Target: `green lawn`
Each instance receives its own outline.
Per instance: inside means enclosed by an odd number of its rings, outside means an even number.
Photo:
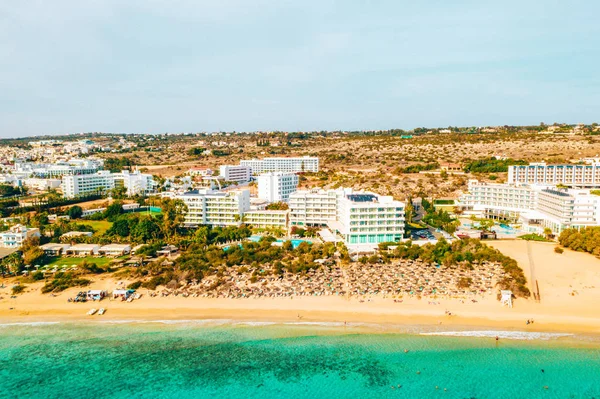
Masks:
[[[111,262],[112,258],[103,257],[97,258],[89,256],[84,258],[68,257],[57,257],[52,260],[47,266],[51,269],[55,267],[61,268],[62,266],[66,266],[79,265],[85,261],[90,263],[94,263],[98,266],[101,267]]]
[[[95,231],[101,235],[102,235],[111,227],[113,223],[108,221],[100,220],[99,221],[93,220],[78,220],[75,222],[82,224],[88,225],[92,227]]]

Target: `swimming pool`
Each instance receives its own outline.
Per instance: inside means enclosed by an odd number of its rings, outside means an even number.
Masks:
[[[307,240],[297,239],[292,239],[290,240],[294,249],[298,247],[302,242],[305,242],[311,246],[312,242]],[[252,236],[247,239],[252,242],[259,242],[262,237],[260,236]],[[286,240],[278,239],[274,242],[279,243],[278,245],[282,245]],[[222,249],[225,251],[229,249],[231,247],[229,246],[224,246]],[[242,244],[238,244],[239,247],[242,247]]]
[[[298,239],[294,239],[290,240],[294,249],[298,247],[302,242],[305,242],[309,244],[309,245],[313,243],[311,242],[306,240]],[[279,239],[275,242],[282,243],[286,241],[287,240],[283,240]]]

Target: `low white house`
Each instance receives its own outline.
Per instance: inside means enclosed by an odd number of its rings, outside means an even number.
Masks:
[[[38,228],[29,228],[22,225],[18,224],[10,228],[8,231],[0,233],[0,240],[3,247],[8,248],[17,248],[21,247],[24,241],[29,238],[36,237],[41,237],[40,232]]]
[[[109,256],[121,256],[127,254],[131,252],[131,246],[128,244],[110,244],[100,247],[98,252],[102,255]]]
[[[59,256],[66,252],[67,249],[71,247],[71,245],[69,244],[48,243],[40,246],[40,248],[47,254],[45,255],[54,256]]]
[[[67,249],[66,252],[68,254],[78,256],[97,255],[101,246],[97,244],[75,244]]]

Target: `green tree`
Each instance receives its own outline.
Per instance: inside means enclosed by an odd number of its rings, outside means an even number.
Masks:
[[[183,224],[187,207],[184,202],[180,200],[164,199],[161,204],[162,212],[162,231],[164,236],[167,241],[176,234],[177,228]]]
[[[122,207],[122,203],[120,201],[116,201],[107,207],[107,208],[104,212],[104,218],[105,218],[111,221],[116,219],[116,218],[120,215],[125,212],[124,211]]]
[[[68,209],[67,214],[70,218],[71,219],[77,219],[82,217],[83,211],[81,207],[77,205],[74,206]]]

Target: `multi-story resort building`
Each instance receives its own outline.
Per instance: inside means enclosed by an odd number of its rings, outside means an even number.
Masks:
[[[251,180],[252,176],[252,171],[251,167],[242,165],[220,165],[220,171],[219,175],[226,181],[241,182],[247,182]]]
[[[513,165],[508,167],[508,184],[515,184],[544,185],[563,185],[571,187],[590,188],[600,187],[600,164],[596,163],[590,164],[579,164],[575,165],[571,164],[549,165],[542,163],[533,163],[529,165]]]
[[[251,167],[253,176],[268,172],[291,172],[295,173],[304,172],[319,172],[319,157],[302,156],[304,157],[292,157],[288,158],[280,157],[259,159],[245,160],[240,161],[240,165]]]
[[[115,181],[110,171],[100,171],[93,174],[73,175],[63,176],[62,185],[61,185],[64,197],[69,198],[74,198],[74,197],[105,193],[111,190],[115,187]]]
[[[294,226],[327,226],[332,233],[342,236],[347,245],[359,245],[373,247],[382,242],[401,241],[404,233],[405,215],[405,206],[403,202],[393,200],[392,196],[382,196],[368,192],[355,192],[351,189],[339,189],[337,190],[321,190],[299,191],[290,196],[290,223]]]
[[[201,225],[226,226],[241,224],[244,213],[250,210],[250,194],[249,190],[241,190],[225,192],[216,191],[206,189],[191,191],[174,197],[183,201],[187,207],[184,224],[190,227]]]
[[[29,238],[36,237],[40,237],[40,230],[37,228],[28,228],[19,224],[18,224],[10,228],[8,231],[0,232],[0,241],[3,247],[8,248],[17,248],[21,247],[24,241]]]
[[[108,171],[100,171],[94,174],[72,175],[64,176],[61,185],[64,197],[69,198],[88,195],[105,193],[117,187],[125,187],[127,195],[144,195],[152,193],[156,187],[152,175],[140,173],[139,171],[131,172],[127,171],[123,171],[119,173],[111,173]]]
[[[469,210],[473,210],[480,213],[482,217],[493,219],[503,219],[510,220],[517,217],[522,212],[536,209],[537,197],[538,191],[530,189],[531,187],[522,185],[518,186],[506,184],[488,183],[471,180],[468,183],[468,193],[463,194],[460,199],[461,206]]]
[[[124,187],[128,196],[139,195],[147,195],[153,193],[157,187],[152,175],[141,173],[137,170],[134,172],[124,170],[119,173],[114,173],[113,176],[115,188]]]
[[[244,214],[243,218],[243,222],[258,228],[277,228],[286,231],[288,226],[289,210],[257,210],[255,211],[249,211]]]
[[[290,215],[290,224],[293,226],[306,226],[323,227],[337,219],[337,207],[338,197],[342,193],[338,190],[331,190],[313,189],[311,190],[300,190],[290,195],[289,199]]]
[[[270,202],[288,201],[291,194],[297,191],[299,181],[299,177],[295,173],[287,172],[268,172],[270,173],[261,174],[258,178],[258,198],[266,200]]]
[[[469,184],[469,192],[460,197],[458,204],[465,212],[482,217],[521,223],[526,231],[541,233],[545,228],[549,228],[556,234],[567,228],[579,228],[590,226],[600,225],[600,196],[591,194],[590,190],[580,189],[559,189],[548,186],[533,185],[529,186],[516,186],[508,184],[481,183],[473,179]]]
[[[382,242],[397,242],[402,240],[404,232],[405,218],[405,204],[399,201],[395,201],[391,196],[381,196],[371,193],[354,193],[350,191],[338,200],[338,220],[339,224],[335,224],[337,232],[343,236],[346,243],[350,245],[357,244],[367,244],[374,246]]]
[[[95,174],[103,165],[103,160],[83,159],[79,159],[75,158],[68,161],[61,161],[51,164],[24,162],[16,161],[14,167],[14,173],[26,177],[32,176],[37,177],[48,178],[59,177],[67,175]]]

